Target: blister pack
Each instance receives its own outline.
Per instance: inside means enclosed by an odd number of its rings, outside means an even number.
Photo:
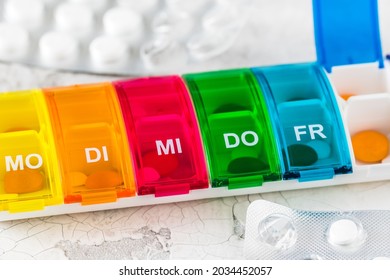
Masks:
[[[390,211],[386,210],[333,211],[309,211],[294,209],[263,200],[254,201],[248,208],[245,237],[245,258],[250,259],[284,259],[307,260],[359,260],[390,259],[390,244],[389,240],[390,224]]]
[[[246,20],[245,11],[249,11],[248,5],[239,5],[227,0],[217,1],[203,0],[199,1],[167,0],[65,0],[0,0],[0,61],[25,63],[30,65],[67,70],[95,73],[132,75],[170,71],[177,72],[181,69],[187,69],[199,62],[222,53],[232,45]]]

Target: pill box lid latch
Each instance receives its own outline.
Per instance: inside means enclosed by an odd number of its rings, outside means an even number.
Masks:
[[[318,180],[322,180],[331,179],[334,177],[335,173],[333,168],[322,168],[324,169],[320,169],[310,170],[300,171],[300,177],[298,180],[301,182],[313,181]]]

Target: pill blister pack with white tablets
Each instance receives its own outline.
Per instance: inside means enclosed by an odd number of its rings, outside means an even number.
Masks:
[[[108,74],[143,74],[176,71],[223,53],[233,44],[246,21],[246,12],[250,10],[251,0],[246,0],[247,4],[238,6],[237,1],[223,0],[214,1],[208,0],[187,1],[183,0],[59,0],[5,0],[0,2],[0,60],[8,62],[20,62],[32,65],[59,69]]]
[[[246,223],[245,240],[245,258],[250,259],[287,259],[310,260],[351,260],[390,259],[390,243],[388,234],[390,230],[390,211],[386,210],[333,211],[309,211],[292,209],[287,207],[263,200],[253,201],[248,208]]]

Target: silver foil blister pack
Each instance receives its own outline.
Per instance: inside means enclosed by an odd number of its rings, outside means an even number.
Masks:
[[[359,260],[390,259],[390,211],[386,210],[331,211],[312,211],[293,209],[263,200],[259,200],[252,203],[248,208],[246,221],[245,240],[245,258],[250,259],[259,259],[272,260],[276,259],[307,260]]]

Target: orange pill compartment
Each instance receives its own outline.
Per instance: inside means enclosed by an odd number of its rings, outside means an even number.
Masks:
[[[89,85],[75,86],[48,89],[44,89],[45,94],[53,121],[60,160],[63,165],[63,185],[66,203],[80,202],[84,205],[113,202],[122,197],[129,197],[135,195],[135,186],[131,166],[129,150],[120,110],[114,89],[109,82]]]
[[[38,210],[42,210],[45,206],[59,204],[63,203],[59,163],[54,144],[54,138],[49,115],[44,97],[42,92],[38,90],[25,91],[6,93],[0,94],[0,210],[7,210],[12,213]]]

